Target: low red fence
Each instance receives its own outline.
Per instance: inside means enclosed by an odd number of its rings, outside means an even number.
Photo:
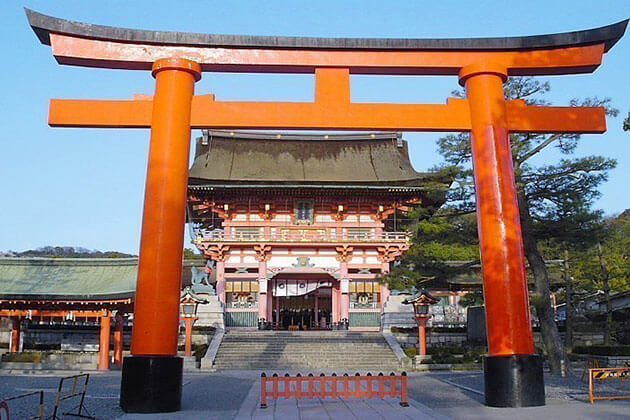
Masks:
[[[268,399],[290,398],[295,397],[299,399],[306,398],[323,398],[330,397],[334,399],[339,398],[371,398],[400,397],[400,406],[408,407],[407,380],[407,375],[404,371],[400,376],[393,373],[388,375],[379,374],[375,376],[369,373],[363,376],[358,373],[352,377],[347,374],[338,377],[335,373],[329,376],[322,374],[318,376],[309,375],[303,376],[298,373],[295,377],[288,374],[281,376],[274,374],[268,378],[265,373],[261,373],[261,408],[266,408]]]

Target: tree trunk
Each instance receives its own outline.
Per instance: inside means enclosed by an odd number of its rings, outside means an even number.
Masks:
[[[540,330],[551,372],[559,375],[564,374],[563,369],[566,359],[566,355],[555,320],[550,295],[550,283],[548,271],[543,258],[538,249],[533,232],[533,222],[529,213],[529,206],[523,191],[519,189],[518,198],[525,254],[535,281],[535,289],[536,293],[531,300],[536,310],[540,326]]]
[[[611,343],[612,317],[612,303],[610,297],[610,285],[609,281],[610,277],[603,255],[601,243],[598,242],[597,246],[598,254],[600,265],[602,272],[602,278],[604,295],[606,303],[606,317],[604,335],[604,345],[610,345]]]
[[[570,274],[569,257],[568,249],[565,246],[564,255],[564,271],[565,289],[566,313],[565,330],[566,328],[565,337],[565,346],[567,351],[571,351],[573,346],[573,309],[572,305],[573,293],[573,280]]]

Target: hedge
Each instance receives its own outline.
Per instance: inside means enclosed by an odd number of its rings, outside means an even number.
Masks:
[[[578,354],[584,354],[604,356],[630,356],[630,345],[619,345],[615,346],[597,345],[591,346],[575,346],[573,349],[573,353]]]

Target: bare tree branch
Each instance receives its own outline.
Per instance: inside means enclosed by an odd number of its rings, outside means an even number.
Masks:
[[[561,138],[563,134],[556,134],[551,136],[533,149],[521,157],[517,159],[518,163],[520,164],[524,162],[541,151],[553,142]]]

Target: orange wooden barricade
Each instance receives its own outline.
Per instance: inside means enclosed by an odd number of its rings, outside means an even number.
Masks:
[[[620,379],[620,387],[623,387],[625,379],[630,378],[630,367],[613,368],[594,368],[589,369],[589,400],[592,405],[595,400],[608,399],[630,399],[630,395],[598,396],[594,395],[594,380],[599,379],[602,383],[606,379]]]
[[[322,374],[313,377],[313,373],[303,377],[299,372],[296,376],[291,376],[287,373],[283,376],[274,373],[270,378],[263,372],[261,376],[261,408],[267,408],[267,399],[274,399],[295,397],[299,399],[306,398],[348,398],[352,397],[359,398],[365,397],[370,398],[400,397],[400,406],[408,407],[407,380],[406,371],[399,375],[392,373],[388,375],[379,374],[375,377],[370,373],[364,376],[357,373],[353,376],[346,375],[338,376],[334,373],[329,376]]]

